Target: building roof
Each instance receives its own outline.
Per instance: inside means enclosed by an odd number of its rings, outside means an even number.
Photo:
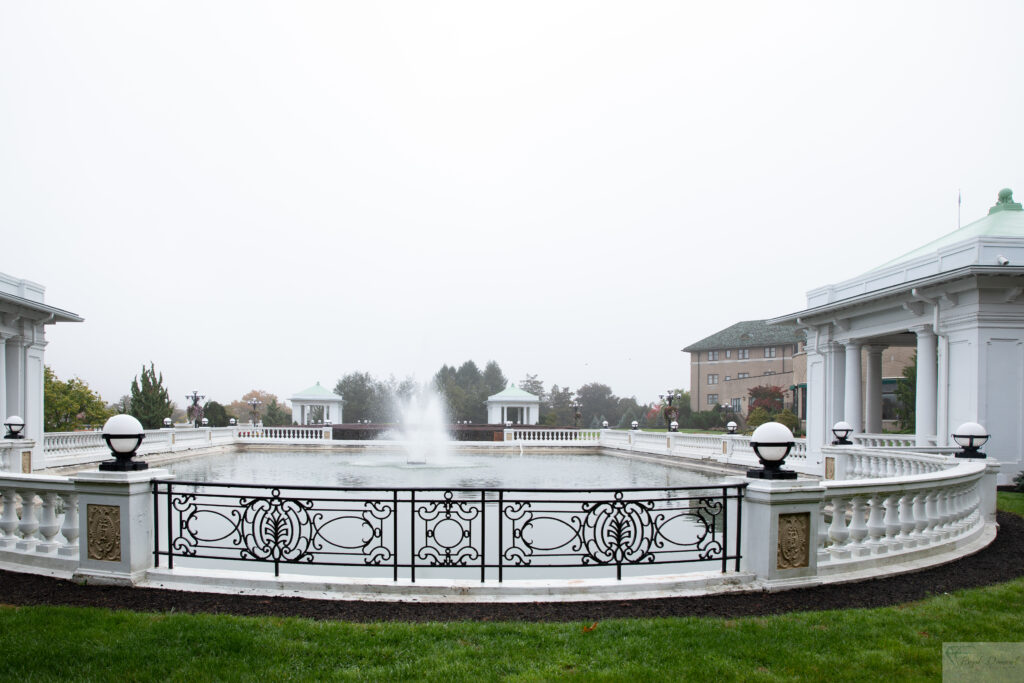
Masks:
[[[514,383],[512,383],[502,391],[489,397],[487,401],[506,401],[529,402],[539,402],[539,397],[516,387]]]
[[[47,324],[54,322],[82,322],[83,318],[73,313],[12,294],[0,292],[0,308],[12,312],[22,313],[33,319],[40,320]]]
[[[1021,204],[1013,201],[1012,190],[1005,188],[998,193],[997,203],[990,208],[988,215],[905,254],[874,269],[880,270],[924,256],[938,252],[949,246],[975,238],[986,237],[1011,237],[1020,238],[1024,237],[1024,211]]]
[[[751,320],[737,323],[684,348],[684,352],[695,352],[713,350],[762,346],[779,344],[796,343],[805,339],[803,331],[794,325],[779,324],[770,326],[766,320]]]
[[[316,384],[292,396],[291,400],[299,399],[300,400],[322,400],[326,399],[336,401],[342,400],[341,396],[325,388],[318,382]]]

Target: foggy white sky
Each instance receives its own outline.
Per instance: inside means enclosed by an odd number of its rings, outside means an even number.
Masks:
[[[605,381],[616,393],[651,400],[666,387],[689,385],[687,345],[741,319],[772,317],[803,308],[805,290],[856,275],[956,228],[957,190],[962,187],[964,224],[983,215],[1005,185],[1024,195],[1023,135],[1024,2],[735,2],[548,2],[306,2],[2,2],[0,11],[0,270],[47,286],[47,303],[79,313],[86,322],[49,327],[46,359],[61,378],[78,374],[111,402],[124,393],[144,362],[155,361],[179,406],[191,388],[225,403],[256,387],[286,397],[318,380],[328,386],[350,370],[428,379],[441,364],[496,359],[513,381],[534,372],[549,386]]]

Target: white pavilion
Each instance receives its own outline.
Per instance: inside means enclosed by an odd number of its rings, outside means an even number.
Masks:
[[[795,323],[805,329],[807,337],[807,442],[809,459],[821,460],[821,446],[832,441],[831,426],[843,419],[854,427],[855,435],[881,432],[882,395],[881,354],[888,346],[915,346],[917,357],[915,435],[917,447],[950,446],[952,433],[964,422],[980,422],[992,436],[983,451],[1001,462],[1000,483],[1006,483],[1024,466],[1024,217],[1021,204],[1014,201],[1010,189],[1003,189],[986,216],[883,265],[847,281],[814,289],[807,294],[807,309],[769,321]],[[866,350],[866,367],[862,369],[862,349]]]
[[[539,423],[539,397],[516,387],[514,383],[512,383],[502,391],[489,397],[486,402],[488,419],[488,424],[503,424],[510,422],[517,424],[534,425]]]
[[[14,415],[23,418],[25,425],[22,436],[35,441],[30,463],[22,463],[22,470],[41,468],[44,426],[44,371],[45,327],[60,322],[83,322],[83,317],[45,304],[45,287],[36,283],[0,273],[0,421]]]
[[[343,422],[343,407],[344,401],[342,396],[326,389],[318,381],[316,384],[294,395],[289,399],[292,405],[292,415],[293,421],[300,425],[305,425],[310,417],[313,408],[323,408],[323,415],[322,419],[325,424],[330,423],[339,424]]]

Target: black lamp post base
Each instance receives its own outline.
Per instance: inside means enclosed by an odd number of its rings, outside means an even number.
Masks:
[[[148,463],[139,461],[129,460],[114,460],[101,462],[98,468],[101,471],[116,471],[120,472],[129,471],[137,471],[149,469]]]
[[[774,469],[753,469],[746,472],[747,478],[759,479],[782,480],[794,480],[798,478],[798,473],[790,470]]]
[[[960,452],[955,454],[955,458],[978,459],[984,459],[988,456],[986,454],[977,450],[965,449]]]

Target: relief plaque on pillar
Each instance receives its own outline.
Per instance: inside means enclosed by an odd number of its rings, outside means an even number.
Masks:
[[[810,512],[802,513],[780,514],[778,520],[777,569],[782,570],[809,567],[810,527]]]
[[[121,546],[120,507],[115,505],[109,505],[87,504],[87,538],[88,558],[92,560],[111,561],[117,562],[121,561]]]
[[[22,457],[21,464],[22,462],[22,473],[27,474],[32,474],[32,451],[23,451],[21,455]]]
[[[835,480],[835,457],[827,456],[825,459],[825,480]]]

